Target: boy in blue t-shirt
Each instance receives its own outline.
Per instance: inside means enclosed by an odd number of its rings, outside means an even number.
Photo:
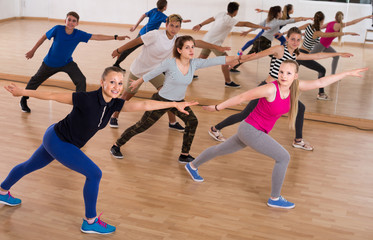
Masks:
[[[124,36],[112,35],[114,36],[95,34],[90,34],[74,28],[79,24],[79,15],[75,12],[68,12],[66,18],[65,25],[57,25],[44,34],[30,51],[25,54],[27,59],[31,59],[34,55],[37,49],[43,44],[46,39],[53,39],[52,45],[43,61],[41,66],[37,72],[29,81],[26,87],[26,89],[36,90],[42,83],[50,77],[58,72],[66,72],[76,86],[76,92],[86,91],[86,78],[80,70],[78,66],[73,60],[72,55],[75,49],[80,42],[84,42],[86,43],[90,40],[124,40],[129,36]],[[31,111],[27,104],[28,97],[22,97],[20,101],[20,105],[23,112],[29,113]]]
[[[166,20],[168,16],[163,13],[167,8],[167,0],[158,0],[157,3],[157,8],[154,8],[147,12],[143,14],[135,25],[130,28],[131,32],[135,31],[139,24],[147,17],[149,17],[148,23],[142,28],[136,38],[140,37],[141,36],[150,31],[159,29],[161,24],[166,22]],[[143,45],[144,44],[139,44],[135,46],[122,52],[120,56],[118,57],[116,62],[112,65],[120,68],[124,71],[126,71],[125,69],[121,68],[119,64],[129,55],[139,47]],[[190,20],[183,20],[182,23],[190,22]]]

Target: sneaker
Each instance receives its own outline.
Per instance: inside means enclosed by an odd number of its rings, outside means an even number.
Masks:
[[[218,130],[214,131],[212,126],[208,131],[209,135],[214,139],[217,141],[224,142],[226,140],[223,136],[223,135],[220,130]]]
[[[238,88],[242,87],[240,85],[235,83],[236,82],[231,81],[230,83],[225,82],[225,87]]]
[[[99,219],[101,218],[102,212],[99,217],[95,219],[94,223],[93,224],[89,224],[85,219],[83,219],[83,223],[81,227],[81,231],[84,233],[106,234],[108,234],[113,233],[116,229],[117,228],[113,226],[106,223]]]
[[[198,76],[198,75],[193,75],[193,80],[200,78]]]
[[[32,112],[31,111],[27,104],[27,98],[23,97],[22,97],[20,101],[20,104],[22,112],[28,113]]]
[[[325,93],[319,93],[317,96],[317,100],[331,101],[329,100],[331,100],[327,94]]]
[[[190,175],[194,181],[198,182],[202,182],[205,180],[199,175],[198,170],[199,169],[194,170],[190,165],[190,163],[187,163],[185,166],[185,168]]]
[[[231,68],[230,71],[232,73],[240,73],[240,71],[234,68]]]
[[[0,195],[0,203],[2,203],[9,206],[16,206],[20,204],[21,204],[21,199],[15,198],[11,195],[9,191],[8,190],[8,194],[2,195]]]
[[[112,65],[119,68],[124,72],[126,72],[126,70],[118,65]]]
[[[278,208],[280,208],[291,209],[295,207],[295,204],[288,201],[284,198],[281,195],[278,200],[272,200],[270,197],[268,200],[267,205],[271,207]]]
[[[110,118],[109,126],[112,128],[118,128],[119,127],[118,123],[118,119],[116,118],[112,118],[114,117]]]
[[[307,142],[304,141],[304,139],[300,140],[302,141],[298,141],[294,140],[292,146],[295,148],[299,148],[305,150],[310,151],[314,150],[314,147]]]
[[[194,160],[194,156],[193,158],[192,156],[188,154],[188,156],[182,155],[182,153],[179,157],[178,161],[180,162],[178,163],[183,163],[183,164],[191,162]]]
[[[181,126],[177,121],[175,124],[173,124],[169,123],[169,127],[171,130],[175,130],[180,132],[184,132],[185,128]]]
[[[121,152],[119,147],[115,145],[113,145],[110,150],[111,154],[116,158],[121,159],[123,158],[123,154]]]

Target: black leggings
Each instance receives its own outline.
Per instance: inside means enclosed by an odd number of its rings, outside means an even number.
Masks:
[[[235,124],[242,121],[248,117],[248,116],[254,109],[257,106],[259,99],[255,99],[255,100],[250,101],[244,110],[243,110],[239,113],[232,115],[225,119],[221,122],[216,125],[215,126],[216,129],[220,130],[225,127],[228,126]],[[303,138],[302,134],[303,130],[304,115],[305,111],[305,106],[302,102],[298,101],[298,110],[296,118],[295,126],[295,130],[296,134],[295,138],[299,139]],[[264,81],[259,84],[259,86],[266,84],[266,81]]]
[[[320,64],[317,62],[313,60],[296,60],[300,66],[301,65],[302,65],[309,69],[314,70],[318,72],[318,78],[320,78],[324,77],[326,73],[326,69]],[[303,49],[300,49],[300,52],[307,54],[309,54],[310,53]],[[320,94],[324,93],[324,88],[319,88],[319,94]]]

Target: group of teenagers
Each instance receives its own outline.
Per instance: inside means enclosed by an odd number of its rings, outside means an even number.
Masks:
[[[266,205],[277,208],[294,208],[295,204],[281,196],[281,190],[290,158],[289,152],[268,134],[278,119],[284,114],[288,114],[289,127],[295,130],[294,147],[306,150],[314,150],[312,146],[304,141],[302,135],[305,106],[299,100],[300,92],[319,88],[320,99],[325,93],[323,88],[348,76],[361,77],[360,73],[368,69],[364,68],[335,73],[339,56],[352,57],[350,53],[338,53],[330,45],[334,38],[348,34],[353,35],[357,34],[341,31],[345,27],[373,16],[368,16],[345,23],[341,12],[337,13],[335,21],[324,25],[324,15],[321,11],[314,13],[313,22],[298,28],[293,26],[285,33],[279,34],[279,29],[284,25],[311,18],[289,18],[293,10],[292,5],[286,5],[283,12],[280,6],[270,7],[265,21],[257,25],[249,22],[242,22],[235,19],[240,5],[235,2],[229,2],[226,12],[220,13],[193,27],[197,31],[207,24],[214,23],[201,41],[187,35],[183,36],[178,35],[183,20],[180,15],[174,14],[167,16],[163,13],[167,7],[167,0],[158,0],[157,7],[142,15],[139,20],[130,30],[134,31],[145,17],[149,17],[149,21],[141,30],[137,37],[112,52],[112,57],[118,57],[114,65],[105,69],[101,77],[99,90],[86,92],[86,80],[78,66],[72,59],[72,54],[79,43],[91,40],[125,40],[128,36],[90,34],[75,28],[79,22],[79,14],[70,11],[66,16],[65,25],[58,25],[49,30],[26,55],[27,59],[32,58],[35,52],[46,39],[53,39],[53,43],[39,70],[30,80],[24,90],[12,83],[4,88],[14,96],[22,96],[20,103],[23,112],[30,112],[27,102],[29,97],[45,100],[51,100],[72,105],[72,110],[64,119],[48,127],[44,135],[41,145],[28,160],[15,166],[0,185],[0,202],[10,206],[21,205],[21,200],[12,196],[9,191],[12,186],[27,174],[44,167],[55,160],[86,177],[83,191],[85,210],[81,231],[85,233],[107,234],[114,232],[116,228],[97,217],[96,207],[99,185],[102,175],[100,168],[80,150],[98,130],[102,129],[108,124],[113,127],[118,127],[118,112],[146,111],[141,119],[123,132],[110,149],[111,154],[117,158],[123,158],[120,148],[134,136],[148,129],[167,112],[169,119],[169,127],[183,132],[183,142],[178,162],[185,164],[185,168],[194,181],[201,182],[205,180],[199,175],[198,168],[204,163],[216,157],[232,153],[248,146],[257,151],[275,160],[272,176],[271,193]],[[192,83],[196,69],[220,65],[225,79],[225,87],[238,87],[229,77],[230,69],[238,73],[237,68],[244,62],[251,61],[266,56],[271,56],[269,76],[256,87],[216,105],[203,106],[204,110],[215,112],[245,102],[249,102],[243,111],[228,118],[209,129],[209,133],[214,139],[223,142],[205,150],[195,158],[189,154],[199,120],[190,107],[199,103],[184,101],[187,88]],[[254,45],[247,55],[241,53],[248,47],[242,48],[237,55],[229,56],[224,52],[230,48],[220,46],[234,26],[258,28],[264,29],[250,44]],[[67,72],[76,86],[76,93],[42,91],[36,90],[44,81],[57,72]],[[158,91],[152,95],[151,100],[141,101],[130,100],[136,93],[143,82],[150,82]],[[119,65],[128,55],[142,45],[142,50],[131,66],[126,86],[124,86],[125,71]],[[305,81],[298,79],[299,64],[318,72],[318,79]],[[220,129],[238,122],[241,122],[235,135],[226,140],[221,133]],[[314,60],[333,57],[332,75],[325,76],[326,69]],[[276,35],[282,44],[271,47],[271,42]],[[199,58],[194,58],[195,47],[203,48]],[[177,123],[175,115],[184,122],[185,128]],[[216,54],[216,58],[207,58],[212,50]],[[162,22],[165,22],[165,30],[158,30]],[[306,29],[302,47],[302,34],[301,29]],[[326,27],[326,32],[320,31]]]

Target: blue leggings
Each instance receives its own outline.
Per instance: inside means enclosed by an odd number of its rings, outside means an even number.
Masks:
[[[257,38],[258,38],[263,34],[264,30],[261,30],[255,37],[255,38],[249,41],[243,46],[241,50],[242,52],[244,51],[252,45]],[[276,39],[278,39],[281,43],[281,45],[284,45],[286,42],[286,38],[283,36],[279,37],[276,37]]]
[[[79,148],[72,144],[62,141],[56,134],[54,130],[54,125],[51,125],[46,131],[44,135],[42,144],[41,145],[28,160],[14,167],[10,172],[6,179],[1,184],[1,188],[8,190],[19,180],[24,176],[34,171],[45,167],[55,159],[65,166],[86,176],[86,179],[83,191],[85,206],[85,213],[87,218],[92,218],[97,216],[96,210],[96,206],[100,180],[102,176],[102,173],[98,166],[82,152]]]

